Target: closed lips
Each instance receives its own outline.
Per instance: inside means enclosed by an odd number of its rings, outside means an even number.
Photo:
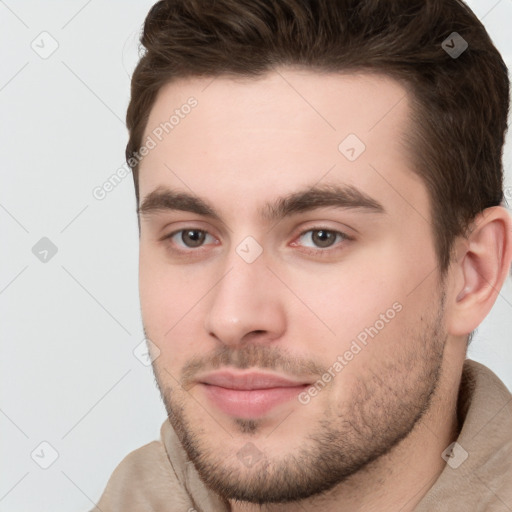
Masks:
[[[215,372],[201,377],[197,379],[200,383],[229,389],[240,390],[268,389],[279,388],[299,387],[309,385],[309,382],[291,380],[277,375],[261,373],[256,373],[236,374],[229,372]]]

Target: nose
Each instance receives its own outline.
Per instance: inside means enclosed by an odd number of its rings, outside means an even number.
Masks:
[[[235,254],[231,261],[227,272],[210,294],[207,313],[204,326],[208,334],[223,344],[232,348],[236,348],[247,342],[270,343],[283,335],[286,327],[286,317],[284,307],[279,289],[276,285],[275,277],[266,265],[265,260],[261,257],[255,262],[247,263]]]

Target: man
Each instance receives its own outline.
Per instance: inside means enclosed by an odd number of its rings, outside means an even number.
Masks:
[[[157,382],[169,416],[161,430],[162,438],[128,455],[113,474],[96,509],[106,511],[399,511],[512,511],[512,395],[490,370],[465,358],[470,336],[491,309],[508,274],[512,257],[512,221],[502,204],[502,153],[509,101],[507,69],[480,22],[463,3],[455,0],[215,0],[172,0],[156,3],[147,17],[142,38],[146,51],[134,73],[127,122],[130,134],[126,155],[134,173],[140,227],[140,292],[143,321]]]

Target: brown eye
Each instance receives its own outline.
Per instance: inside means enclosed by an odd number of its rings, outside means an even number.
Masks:
[[[343,249],[345,247],[345,243],[343,243],[353,239],[341,231],[334,230],[319,227],[315,228],[312,228],[301,233],[297,242],[292,243],[292,246],[301,246],[303,251],[308,254],[320,257],[325,257],[332,256],[334,251]]]
[[[174,257],[179,257],[186,256],[187,260],[191,261],[195,258],[204,257],[206,253],[210,254],[213,249],[221,244],[214,236],[207,231],[193,227],[186,228],[177,230],[163,237],[162,240],[164,243],[165,251]]]
[[[181,240],[185,246],[193,248],[194,247],[198,247],[203,244],[206,237],[206,232],[201,230],[193,229],[187,230],[181,230]]]
[[[334,231],[329,229],[311,229],[306,231],[300,236],[302,244],[306,247],[324,249],[330,247],[337,241],[347,238],[344,234],[338,231]]]
[[[323,230],[313,230],[311,237],[312,242],[317,246],[322,248],[329,247],[335,242],[337,237],[337,233],[333,231]]]

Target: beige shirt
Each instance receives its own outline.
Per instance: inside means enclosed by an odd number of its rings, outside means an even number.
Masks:
[[[462,427],[451,457],[445,456],[448,462],[441,474],[416,508],[415,512],[433,511],[438,512],[512,512],[512,395],[494,373],[484,366],[471,360],[466,360],[459,394],[458,415]],[[161,428],[161,441],[154,441],[128,454],[115,469],[97,506],[92,512],[226,512],[230,510],[229,504],[205,487],[193,465],[188,459],[170,423],[166,419]]]

